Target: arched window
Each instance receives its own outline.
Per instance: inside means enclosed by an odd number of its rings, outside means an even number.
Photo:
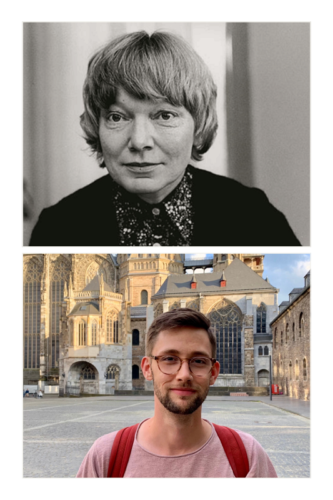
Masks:
[[[283,331],[281,331],[281,347],[283,344]]]
[[[257,309],[257,333],[266,333],[266,307],[264,303],[261,303],[259,307]]]
[[[295,340],[295,323],[293,323],[292,330],[292,338],[294,342]]]
[[[299,318],[299,337],[302,337],[303,333],[304,325],[304,319],[303,314],[301,311]]]
[[[242,315],[240,310],[236,304],[226,299],[223,299],[212,309],[208,316],[211,322],[211,328],[216,337],[217,345],[217,353],[216,357],[220,364],[220,373],[225,374],[242,374],[242,354],[241,349]]]
[[[265,346],[264,349],[264,355],[269,355],[269,350],[267,346]]]
[[[84,321],[82,320],[81,320],[78,325],[78,346],[85,346],[86,344],[86,325]]]
[[[299,379],[299,364],[297,359],[295,362],[295,378],[297,382]]]
[[[289,339],[289,323],[287,323],[286,326],[286,343],[288,343]]]
[[[116,365],[110,365],[107,370],[105,374],[105,378],[108,380],[113,380],[117,377],[116,376],[120,371],[118,366]]]
[[[148,294],[147,290],[142,290],[141,293],[141,305],[147,305],[148,303]]]
[[[24,308],[23,326],[24,334],[24,368],[40,368],[40,331],[41,309],[41,282],[43,269],[42,265],[43,264],[34,258],[25,263],[24,270],[24,298],[23,296]]]
[[[139,366],[135,365],[133,365],[132,368],[132,379],[139,379]]]
[[[263,355],[263,350],[262,346],[259,346],[258,351],[258,355],[261,356]]]
[[[277,328],[275,328],[274,337],[274,348],[277,348],[277,341],[278,343],[277,338]]]
[[[92,367],[88,366],[89,367],[83,367],[81,372],[84,379],[87,380],[95,380],[95,372]]]
[[[292,363],[290,360],[289,365],[289,380],[292,380]]]
[[[106,342],[109,343],[119,343],[119,327],[118,316],[116,312],[112,312],[108,314],[106,321]]]
[[[306,358],[303,358],[303,379],[306,380],[307,378],[307,363]]]
[[[95,321],[94,320],[91,326],[91,342],[92,346],[95,346],[97,343],[97,322]]]
[[[140,343],[140,336],[139,331],[138,329],[134,329],[132,332],[132,345],[134,346],[138,346]]]

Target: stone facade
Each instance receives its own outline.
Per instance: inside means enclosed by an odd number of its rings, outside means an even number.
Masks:
[[[271,323],[271,327],[273,334],[273,383],[278,384],[283,393],[289,396],[303,400],[310,400],[310,288],[309,284],[285,307]]]
[[[119,254],[116,258],[109,254],[26,254],[24,261],[24,384],[59,385],[60,395],[87,393],[111,394],[115,389],[144,389],[146,385],[140,368],[142,359],[145,354],[145,337],[149,326],[155,317],[163,312],[180,307],[189,307],[208,315],[227,307],[234,310],[239,322],[241,348],[239,373],[224,373],[219,375],[216,385],[233,386],[247,386],[258,385],[258,370],[263,369],[261,356],[258,362],[255,350],[256,334],[256,312],[261,303],[265,304],[268,324],[277,313],[277,290],[236,291],[229,293],[222,289],[215,294],[196,293],[193,289],[186,294],[164,297],[156,295],[169,276],[184,276],[184,256],[177,254]],[[237,257],[260,277],[263,269],[263,255],[217,254],[212,261],[214,271],[224,271]]]

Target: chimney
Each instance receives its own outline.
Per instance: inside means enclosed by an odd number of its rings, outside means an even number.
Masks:
[[[197,282],[194,271],[193,270],[193,274],[191,284],[191,289],[196,289],[197,287]]]
[[[226,287],[226,283],[224,271],[223,270],[222,275],[220,281],[220,287]]]

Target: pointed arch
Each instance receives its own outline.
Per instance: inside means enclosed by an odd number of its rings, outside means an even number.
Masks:
[[[257,309],[256,321],[257,327],[257,333],[266,333],[266,322],[267,310],[266,306],[262,301],[260,305]]]
[[[40,368],[40,345],[41,299],[41,286],[43,271],[43,264],[37,257],[32,257],[32,258],[24,262],[24,268],[23,303],[24,304],[23,315],[24,357],[24,363],[23,364],[24,368]]]
[[[106,343],[113,344],[115,344],[120,343],[119,326],[119,314],[114,309],[107,314],[106,321]]]
[[[216,337],[217,345],[217,358],[220,364],[220,373],[227,374],[242,374],[242,354],[241,350],[242,342],[241,338],[243,317],[242,312],[236,304],[226,299],[222,299],[213,306],[207,315],[211,322],[211,328]]]

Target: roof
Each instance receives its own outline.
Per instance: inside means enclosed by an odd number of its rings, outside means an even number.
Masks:
[[[226,287],[220,288],[220,281],[222,276],[222,272],[204,273],[195,273],[197,284],[196,289],[191,289],[192,274],[176,275],[170,275],[166,280],[158,291],[152,298],[171,295],[185,295],[202,293],[207,294],[212,294],[241,291],[250,291],[261,290],[274,291],[278,290],[261,277],[236,257],[231,264],[224,270],[224,275],[226,282]]]
[[[146,306],[136,306],[130,308],[130,314],[131,318],[146,318]]]
[[[279,317],[283,315],[286,310],[296,301],[304,294],[306,293],[306,291],[310,289],[310,285],[301,289],[297,288],[293,289],[293,290],[289,295],[293,293],[296,295],[291,301],[284,301],[280,304],[279,308],[283,307],[283,308],[275,318],[270,322],[270,326],[276,322]],[[301,293],[297,293],[297,294],[293,291],[295,290],[301,290]]]
[[[71,316],[75,315],[80,316],[95,315],[99,315],[100,313],[99,308],[99,304],[95,302],[82,302],[77,304],[76,304],[72,310],[69,314]]]
[[[99,291],[100,289],[100,285],[101,277],[100,275],[96,275],[92,280],[83,290],[84,291]],[[103,280],[104,282],[104,290],[112,292],[113,291],[108,283]]]
[[[259,334],[255,333],[254,336],[254,341],[255,345],[257,343],[271,342],[272,340],[272,334],[270,333]]]
[[[290,293],[289,291],[289,295],[292,294],[299,294],[303,292],[304,288],[304,287],[302,288],[294,288]]]

